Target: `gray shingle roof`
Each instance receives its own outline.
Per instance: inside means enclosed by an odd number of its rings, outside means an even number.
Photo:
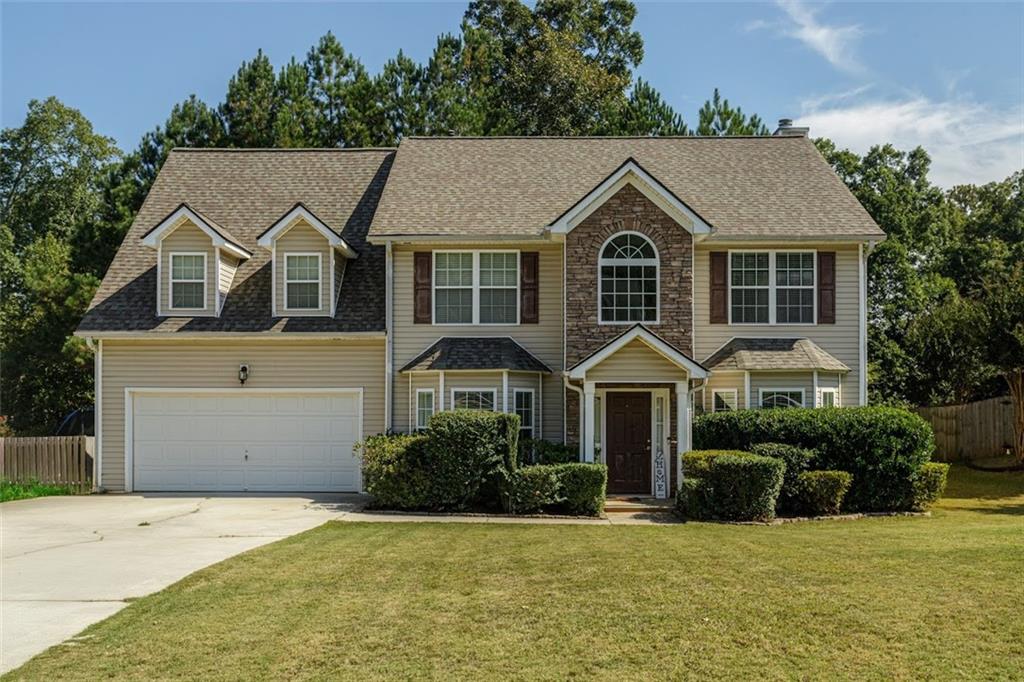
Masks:
[[[802,137],[749,137],[715,138],[687,137],[635,138],[412,138],[403,139],[370,231],[371,237],[409,235],[538,236],[567,209],[591,191],[630,157],[717,229],[711,239],[774,238],[883,238],[881,230],[819,154],[810,140]]]
[[[510,337],[442,337],[404,366],[400,371],[483,370],[504,370],[552,373],[551,369]]]
[[[117,253],[78,330],[83,333],[108,331],[157,332],[383,332],[385,325],[384,247],[367,245],[366,235],[395,153],[390,149],[342,150],[172,150]],[[139,238],[184,202],[254,254],[239,267],[219,318],[156,317],[156,251],[143,245]],[[300,201],[330,226],[341,231],[340,236],[360,254],[347,265],[335,317],[271,318],[271,253],[255,244],[258,236]]]
[[[807,338],[734,338],[706,359],[703,364],[713,370],[817,370],[843,372],[848,372],[850,368]]]

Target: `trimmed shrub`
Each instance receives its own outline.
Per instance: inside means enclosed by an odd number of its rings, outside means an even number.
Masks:
[[[677,508],[689,518],[733,520],[738,521],[774,519],[777,499],[783,482],[785,464],[782,460],[740,452],[705,451],[685,453],[684,458],[684,487],[677,501]]]
[[[930,462],[923,465],[916,474],[913,481],[913,493],[912,508],[916,510],[922,510],[934,503],[942,496],[946,486],[949,465],[944,463]]]
[[[374,496],[376,504],[383,507],[402,509],[420,509],[432,507],[432,485],[426,435],[372,435],[357,445],[362,457],[363,480],[366,491]]]
[[[821,470],[800,472],[797,477],[797,487],[798,491],[795,509],[812,516],[834,515],[839,513],[844,498],[851,485],[853,478],[848,472],[842,471]]]
[[[853,475],[853,482],[846,498],[847,505],[859,511],[885,511],[909,508],[912,503],[915,474],[930,457],[935,447],[931,427],[918,416],[903,409],[887,407],[858,407],[829,410],[808,409],[744,410],[703,415],[694,421],[693,441],[696,448],[714,447],[746,450],[757,443],[776,442],[814,449],[817,454],[815,465],[826,469],[847,471]]]
[[[559,482],[560,507],[567,513],[573,515],[599,516],[603,512],[606,494],[607,468],[604,464],[574,462],[551,465]]]
[[[565,444],[541,439],[529,439],[523,442],[522,447],[524,454],[524,459],[534,464],[556,464],[577,462],[579,458],[579,448]]]
[[[786,466],[782,488],[778,499],[777,512],[793,512],[798,510],[800,491],[798,481],[800,475],[809,469],[812,462],[816,456],[816,451],[796,446],[780,443],[759,443],[752,446],[750,451],[754,454],[782,460]]]
[[[512,414],[466,410],[456,410],[435,414],[431,419],[427,430],[431,488],[431,507],[443,510],[462,510],[482,499],[495,500],[502,489],[507,491],[508,477],[517,468],[519,416]]]
[[[556,504],[560,499],[559,494],[560,482],[554,465],[530,465],[516,470],[510,474],[507,498],[507,511],[514,514],[532,514],[540,512],[546,507]]]
[[[702,477],[706,476],[710,468],[711,460],[724,455],[730,455],[742,457],[748,456],[752,453],[740,450],[693,450],[684,453],[682,467],[684,477]]]

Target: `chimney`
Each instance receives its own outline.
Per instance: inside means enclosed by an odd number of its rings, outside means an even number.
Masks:
[[[778,123],[778,127],[773,134],[774,136],[793,137],[808,137],[809,131],[809,127],[797,127],[793,125],[793,119],[789,118],[781,118]]]

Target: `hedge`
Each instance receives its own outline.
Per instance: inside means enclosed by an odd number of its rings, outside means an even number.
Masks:
[[[507,511],[514,514],[534,514],[540,512],[546,507],[556,504],[560,499],[559,492],[560,482],[553,465],[530,465],[513,471],[509,478],[508,490],[505,497],[507,501],[505,506]]]
[[[777,499],[782,485],[785,465],[781,460],[743,452],[735,453],[720,452],[706,453],[691,452],[684,456],[684,481],[691,481],[683,486],[677,494],[677,511],[690,518],[731,520],[735,521],[768,520],[774,518]],[[688,459],[691,465],[690,478],[686,478]],[[698,466],[699,475],[693,475],[693,464]]]
[[[485,411],[456,410],[434,414],[426,430],[428,451],[430,460],[431,506],[441,510],[463,510],[482,500],[493,500],[506,486],[509,475],[517,468],[519,420],[518,415]]]
[[[800,472],[797,477],[797,492],[793,509],[812,516],[834,515],[839,513],[845,496],[852,482],[852,475],[844,471],[819,470]]]
[[[533,464],[553,464],[577,462],[579,458],[578,448],[567,444],[540,439],[527,439],[522,444],[522,450],[524,454],[524,459]]]
[[[364,488],[375,498],[375,504],[383,507],[401,509],[423,509],[432,507],[432,487],[427,449],[427,437],[423,435],[373,435],[356,446],[361,453]]]
[[[710,447],[746,450],[759,443],[783,443],[814,449],[817,453],[815,465],[824,469],[847,471],[854,476],[846,500],[848,506],[859,511],[883,511],[909,509],[914,503],[914,483],[918,471],[929,459],[935,447],[931,427],[917,415],[902,409],[885,407],[858,407],[831,410],[807,409],[744,410],[703,415],[694,420],[693,439],[695,450]]]
[[[916,510],[922,510],[937,501],[945,490],[949,464],[930,462],[923,465],[916,475],[913,482],[913,493],[912,508]]]
[[[780,443],[759,443],[751,446],[751,453],[782,460],[786,466],[782,487],[777,504],[777,512],[784,513],[798,512],[800,491],[798,480],[801,474],[809,469],[816,456],[816,451],[796,446]]]
[[[572,462],[550,466],[555,470],[559,483],[560,505],[565,512],[572,515],[599,516],[603,512],[606,495],[607,468],[604,464]]]
[[[749,456],[751,453],[739,450],[694,450],[683,453],[683,458],[682,467],[684,478],[689,477],[701,477],[706,476],[710,468],[711,461],[716,458],[725,455],[730,455],[742,457]]]

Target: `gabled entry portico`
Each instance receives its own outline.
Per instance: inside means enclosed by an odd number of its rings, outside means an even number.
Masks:
[[[691,380],[707,379],[708,372],[704,367],[638,323],[566,371],[567,379],[578,390],[582,387],[581,459],[588,462],[601,461],[609,465],[609,493],[652,494],[660,498],[669,496],[672,455],[670,434],[675,433],[676,457],[690,447],[691,397]]]

